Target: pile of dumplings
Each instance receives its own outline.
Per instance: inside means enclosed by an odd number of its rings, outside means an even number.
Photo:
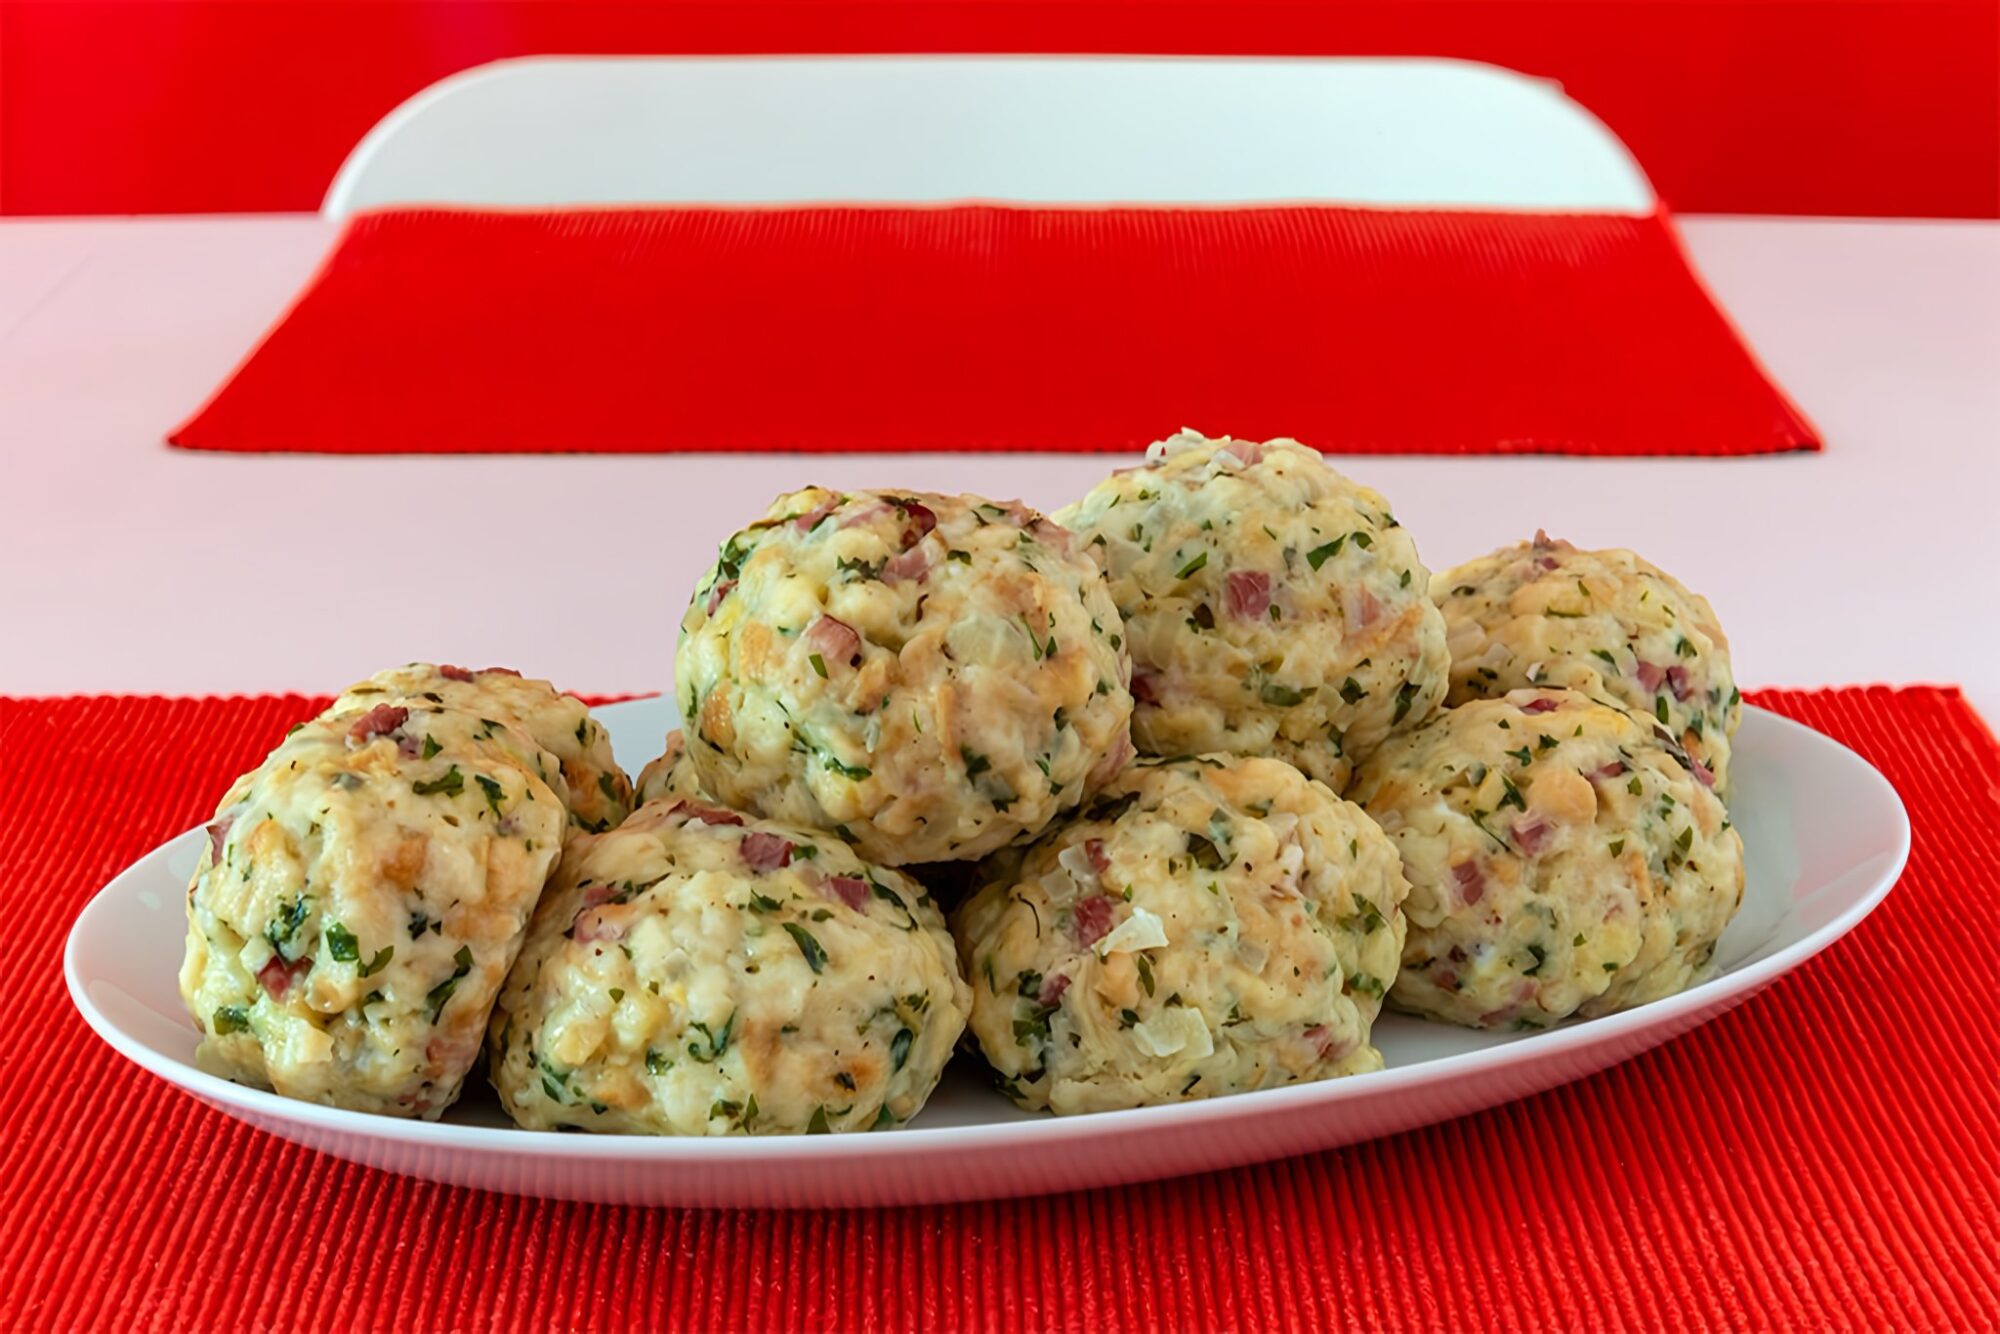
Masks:
[[[919,1112],[958,1046],[975,1047],[1002,1092],[1023,1107],[1067,1114],[1211,1097],[1380,1069],[1372,1031],[1383,1007],[1490,1030],[1539,1028],[1672,995],[1698,977],[1743,897],[1743,851],[1723,804],[1740,705],[1722,632],[1707,602],[1629,551],[1582,551],[1542,536],[1433,576],[1387,502],[1294,441],[1246,442],[1181,432],[1053,516],[969,495],[803,489],[730,538],[692,593],[675,658],[679,729],[633,786],[581,701],[510,671],[412,664],[351,687],[224,795],[190,888],[183,988],[207,1070],[292,1097],[381,1114],[436,1118],[481,1061],[506,1113],[526,1129],[679,1135],[816,1133],[899,1128]]]

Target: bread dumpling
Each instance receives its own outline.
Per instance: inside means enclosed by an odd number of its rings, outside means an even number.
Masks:
[[[1148,449],[1146,466],[1119,471],[1056,516],[1104,566],[1133,660],[1134,740],[1141,753],[1164,756],[1220,752],[1280,757],[1339,791],[1358,760],[1394,730],[1422,723],[1444,698],[1448,665],[1443,622],[1429,597],[1429,574],[1385,498],[1331,469],[1318,452],[1289,439],[1257,443],[1183,432]]]
[[[1741,842],[1717,796],[1694,775],[1686,756],[1631,713],[1567,690],[1533,689],[1463,704],[1382,748],[1363,765],[1349,794],[1394,840],[1410,883],[1408,936],[1391,1004],[1447,1022],[1482,1028],[1542,1028],[1574,1015],[1595,1017],[1677,993],[1698,977],[1742,901],[1745,877]]]
[[[910,1120],[928,1099],[963,1028],[970,1000],[941,917],[919,886],[895,871],[865,863],[837,839],[686,798],[647,803],[616,831],[573,839],[492,1017],[490,1070],[505,1110],[524,1128],[667,1135],[785,1134],[894,1128]]]
[[[1131,754],[1129,675],[1119,619],[1101,573],[1069,532],[1025,507],[961,496],[808,489],[779,497],[765,517],[732,537],[699,585],[682,623],[676,675],[688,746],[702,788],[724,805],[841,836],[873,863],[891,865],[976,858],[1038,833],[1118,772]]]

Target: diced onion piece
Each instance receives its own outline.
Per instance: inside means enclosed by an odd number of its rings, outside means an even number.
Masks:
[[[1162,918],[1147,909],[1135,906],[1128,917],[1099,940],[1095,947],[1100,959],[1114,952],[1130,952],[1163,946],[1169,943]]]
[[[1212,1036],[1199,1011],[1190,1007],[1170,1006],[1156,1017],[1136,1025],[1132,1031],[1137,1044],[1151,1055],[1160,1057],[1184,1055],[1194,1059],[1206,1058],[1214,1052]]]

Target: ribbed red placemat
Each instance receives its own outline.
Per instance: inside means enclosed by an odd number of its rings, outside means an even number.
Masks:
[[[565,1205],[438,1187],[353,1166],[255,1133],[130,1067],[90,1034],[65,997],[59,961],[66,928],[95,888],[160,840],[202,819],[219,789],[316,703],[305,699],[0,701],[0,881],[12,890],[5,956],[11,965],[10,1039],[0,1047],[9,1129],[0,1144],[0,1300],[10,1325],[49,1329],[810,1327],[1171,1328],[1993,1328],[2000,1323],[2000,1048],[1992,1015],[2000,986],[2000,746],[1955,690],[1871,688],[1755,697],[1852,745],[1885,771],[1909,805],[1917,840],[1904,882],[1857,931],[1751,1002],[1658,1050],[1594,1077],[1478,1116],[1327,1154],[1175,1182],[1036,1200],[864,1213],[722,1213]]]
[[[1736,455],[1819,448],[1812,428],[1763,373],[1691,271],[1667,217],[1332,208],[1038,208],[973,205],[948,207],[675,208],[531,212],[404,210],[358,216],[295,306],[208,405],[170,437],[184,448],[253,452],[1130,451],[1185,425],[1254,439],[1287,434],[1332,452]]]

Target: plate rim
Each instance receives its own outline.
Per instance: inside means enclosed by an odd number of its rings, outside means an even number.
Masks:
[[[1365,1097],[1386,1097],[1442,1080],[1469,1077],[1530,1059],[1547,1062],[1700,1012],[1717,1013],[1809,960],[1849,932],[1877,908],[1900,880],[1912,849],[1912,828],[1903,798],[1878,768],[1842,742],[1783,714],[1746,704],[1745,714],[1844,751],[1888,800],[1896,838],[1886,867],[1862,898],[1795,943],[1736,970],[1635,1008],[1495,1045],[1357,1075],[1199,1100],[1062,1117],[1050,1115],[969,1125],[904,1127],[887,1134],[732,1136],[573,1135],[385,1116],[298,1100],[230,1081],[160,1053],[113,1022],[91,999],[77,960],[86,925],[116,887],[142,863],[201,833],[199,826],[161,842],[118,872],[79,910],[64,941],[63,968],[69,999],[98,1038],[141,1069],[192,1096],[267,1120],[301,1123],[323,1133],[506,1157],[527,1154],[578,1160],[627,1160],[644,1164],[743,1163],[986,1150],[1010,1147],[1025,1134],[1038,1144],[1134,1133],[1192,1130],[1254,1113],[1282,1115]],[[599,713],[653,703],[649,697],[602,706]]]

